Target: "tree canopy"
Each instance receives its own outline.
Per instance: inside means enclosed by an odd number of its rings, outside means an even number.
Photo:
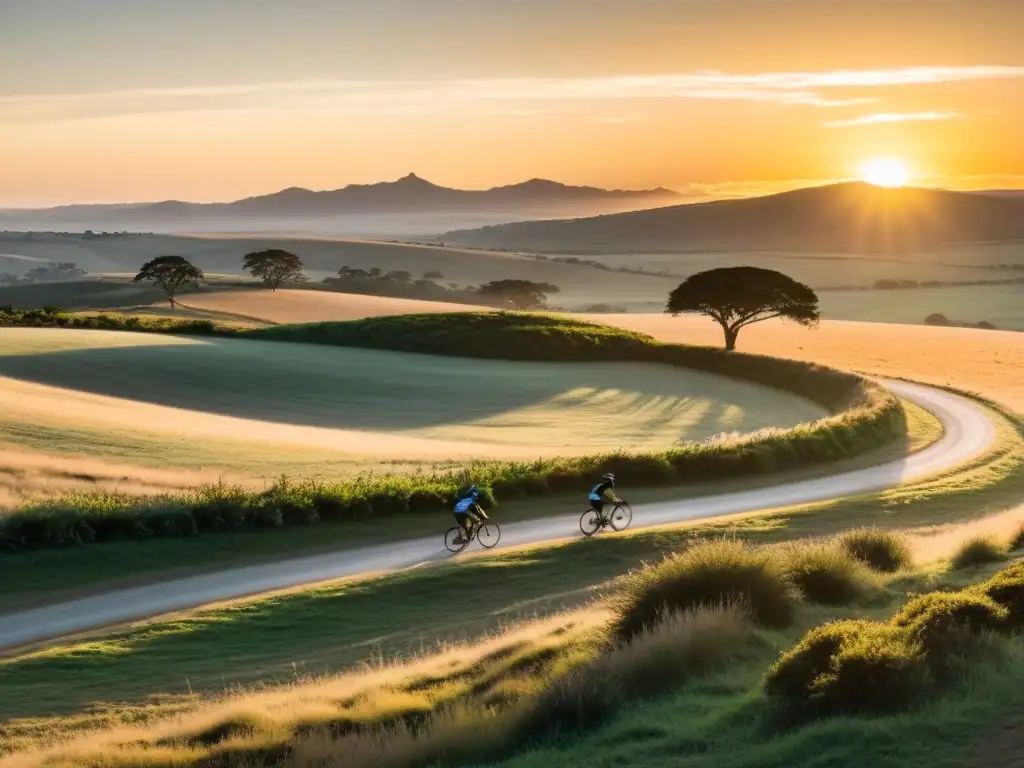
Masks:
[[[748,325],[776,318],[791,320],[807,327],[815,326],[819,320],[818,298],[811,288],[777,271],[745,266],[709,270],[692,275],[671,292],[665,311],[674,315],[685,313],[706,315],[719,323],[724,330],[726,350],[734,350],[739,331]]]
[[[197,286],[204,276],[202,271],[181,256],[168,255],[157,257],[145,263],[136,276],[133,282],[151,282],[161,287],[165,292],[172,308],[176,306],[174,297],[181,288],[188,285]]]
[[[263,251],[247,254],[243,261],[243,268],[255,277],[261,280],[275,291],[283,282],[299,282],[306,279],[302,272],[303,266],[301,259],[296,255],[280,249],[270,249]]]
[[[517,309],[534,309],[542,307],[546,304],[548,294],[560,293],[560,289],[555,285],[524,280],[507,279],[490,282],[479,287],[476,291],[486,303],[507,306]]]

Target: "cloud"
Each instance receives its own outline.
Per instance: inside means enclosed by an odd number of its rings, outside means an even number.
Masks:
[[[841,127],[849,127],[867,125],[923,121],[940,121],[960,118],[962,114],[955,110],[931,111],[907,113],[877,113],[864,115],[849,119],[825,122],[821,126],[834,128]]]
[[[512,78],[380,81],[320,80],[200,86],[160,89],[140,89],[87,93],[13,95],[0,98],[0,123],[25,123],[172,112],[247,111],[322,113],[327,112],[350,116],[446,113],[457,110],[494,114],[504,109],[538,110],[553,102],[614,102],[648,100],[703,100],[760,102],[791,106],[833,108],[878,102],[870,89],[979,80],[1024,78],[1024,67],[998,66],[969,66],[961,67],[915,67],[894,69],[759,73],[748,74],[707,71],[645,75],[568,78]]]

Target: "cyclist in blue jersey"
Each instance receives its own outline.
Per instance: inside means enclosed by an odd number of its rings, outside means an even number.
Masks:
[[[470,538],[470,525],[489,519],[478,503],[479,493],[475,485],[471,485],[465,493],[461,494],[454,508],[454,515],[457,523],[461,530],[461,537],[454,542],[457,546],[464,543]]]
[[[589,495],[589,499],[591,506],[604,521],[604,507],[607,495],[612,501],[617,503],[622,501],[615,492],[615,476],[611,472],[603,475],[601,483],[594,486]]]

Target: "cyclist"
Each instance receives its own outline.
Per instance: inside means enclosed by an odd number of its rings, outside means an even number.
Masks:
[[[604,512],[605,498],[606,494],[613,502],[619,503],[622,501],[615,491],[615,477],[613,473],[608,473],[603,475],[601,483],[594,486],[589,495],[589,499],[591,506],[598,514],[603,522],[605,519]]]
[[[466,492],[460,495],[454,508],[454,514],[456,521],[462,532],[460,538],[453,543],[459,545],[465,543],[470,538],[470,526],[478,523],[489,518],[478,504],[479,494],[475,485],[471,485]]]

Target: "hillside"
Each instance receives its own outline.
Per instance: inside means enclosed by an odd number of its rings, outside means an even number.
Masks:
[[[230,202],[200,204],[173,200],[115,205],[73,205],[41,210],[0,210],[0,228],[66,231],[95,230],[165,232],[202,231],[268,232],[310,231],[354,234],[422,231],[423,226],[434,232],[461,220],[473,224],[482,217],[483,223],[524,219],[549,218],[553,215],[581,216],[648,208],[679,202],[680,196],[668,189],[638,190],[608,190],[591,187],[571,186],[542,179],[482,190],[467,190],[443,187],[411,174],[396,181],[346,186],[340,189],[319,191],[295,187]],[[442,214],[440,229],[433,228],[430,214]]]
[[[845,183],[754,198],[665,207],[659,209],[578,219],[509,224],[444,234],[444,242],[476,247],[605,253],[636,251],[751,250],[779,250],[795,252],[866,253],[900,253],[973,242],[1024,240],[1024,198],[917,188],[886,189],[861,183]]]

